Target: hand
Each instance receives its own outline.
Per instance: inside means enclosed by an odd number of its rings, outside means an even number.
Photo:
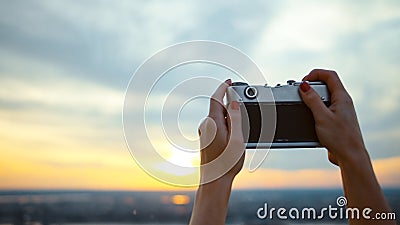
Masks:
[[[305,103],[312,111],[315,121],[316,132],[320,141],[328,150],[328,156],[330,161],[340,167],[344,192],[348,201],[346,207],[368,208],[372,209],[371,215],[374,219],[375,213],[391,211],[377,180],[366,149],[362,137],[353,103],[351,98],[345,89],[336,72],[332,71],[318,69],[312,71],[302,79],[305,81],[321,81],[325,82],[331,94],[331,105],[327,108],[318,95],[307,82],[303,82],[300,86],[299,91],[302,98]],[[373,220],[365,218],[349,218],[349,225],[396,224],[395,220]]]
[[[213,224],[220,225],[225,224],[225,220],[233,179],[239,173],[243,166],[244,158],[244,146],[241,123],[241,115],[238,103],[234,101],[230,103],[228,109],[224,107],[223,100],[227,87],[231,85],[231,80],[227,80],[219,86],[213,95],[210,100],[209,116],[200,124],[199,129],[201,153],[201,162],[200,175],[201,179],[199,187],[197,191],[190,221],[190,225],[205,224]]]
[[[304,81],[300,86],[299,91],[302,98],[305,103],[312,111],[315,121],[315,126],[317,135],[322,145],[328,149],[329,159],[334,164],[339,165],[342,160],[350,159],[362,155],[366,154],[364,143],[351,97],[347,92],[344,87],[335,71],[324,70],[320,69],[315,69],[302,79],[305,81],[322,81],[326,83],[331,95],[331,105],[327,108],[317,93]]]
[[[228,180],[232,180],[239,173],[243,166],[244,158],[244,144],[241,123],[241,115],[239,106],[236,101],[230,103],[228,109],[226,109],[223,103],[223,98],[225,94],[227,87],[231,85],[231,80],[229,79],[220,85],[210,99],[210,107],[208,116],[203,121],[199,127],[201,154],[201,171],[202,183],[207,183],[218,178],[228,178]]]

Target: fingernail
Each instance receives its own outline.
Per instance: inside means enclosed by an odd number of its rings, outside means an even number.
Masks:
[[[235,110],[239,110],[239,106],[237,101],[233,101],[229,104],[231,104],[231,108]]]
[[[225,81],[226,85],[227,83],[230,87],[232,83],[231,79],[228,79]]]
[[[306,92],[311,88],[309,84],[307,83],[309,82],[304,81],[302,83],[301,81],[300,88],[302,92]]]

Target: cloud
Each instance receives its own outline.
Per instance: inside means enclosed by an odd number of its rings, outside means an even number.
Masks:
[[[373,158],[383,158],[398,155],[396,148],[400,143],[394,136],[397,134],[396,130],[400,125],[397,119],[400,115],[399,101],[400,97],[400,92],[396,84],[400,82],[398,74],[399,66],[395,61],[400,57],[400,46],[398,41],[400,24],[399,19],[400,5],[393,1],[369,1],[362,4],[339,1],[324,3],[313,1],[294,2],[290,1],[281,1],[278,12],[273,18],[261,28],[262,33],[254,44],[250,54],[266,75],[269,84],[284,83],[289,79],[299,80],[313,68],[324,68],[336,70],[339,74],[348,91],[353,97],[365,140]],[[302,157],[309,158],[314,162],[321,162],[319,154],[314,155],[305,151]],[[291,153],[280,153],[285,161],[291,162]],[[293,164],[281,164],[285,168],[296,167],[302,163],[297,162]]]
[[[127,154],[121,127],[121,113],[125,88],[136,67],[152,54],[165,47],[178,42],[196,39],[208,39],[225,42],[239,48],[255,60],[266,74],[269,84],[282,83],[291,78],[298,80],[313,67],[323,67],[337,70],[354,99],[366,142],[373,158],[383,160],[398,156],[399,104],[400,92],[396,85],[400,82],[398,74],[400,6],[396,1],[366,1],[358,2],[338,1],[326,3],[315,1],[243,2],[235,1],[227,3],[203,2],[118,1],[115,5],[105,1],[72,2],[68,1],[34,1],[24,2],[14,1],[3,4],[0,10],[0,84],[0,116],[3,129],[0,134],[3,155],[13,152],[7,159],[23,158],[28,167],[16,168],[25,164],[4,164],[0,171],[7,171],[8,187],[24,187],[24,179],[34,176],[30,181],[39,187],[41,182],[51,187],[44,172],[56,168],[57,172],[50,176],[54,182],[61,168],[68,170],[88,164],[86,176],[80,177],[79,171],[69,172],[69,182],[87,182],[85,187],[108,186],[94,168],[119,168],[113,161],[121,162],[121,158],[113,158],[114,154]],[[268,170],[278,181],[269,187],[297,185],[281,178],[283,176],[305,177],[305,181],[326,176],[331,178],[331,183],[316,183],[317,186],[337,185],[338,177],[327,161],[325,150],[277,151],[269,155],[261,171]],[[188,66],[172,72],[156,92],[149,108],[150,125],[154,128],[160,128],[158,111],[160,103],[170,87],[185,77],[208,75],[222,80],[233,75],[220,68]],[[199,119],[207,110],[206,101],[197,104],[193,104],[183,110],[181,127],[188,136],[195,137]],[[161,187],[142,174],[143,181],[125,182],[121,173],[109,172],[121,186],[136,188]],[[387,184],[397,174],[381,167],[384,162],[394,168],[396,160],[378,162],[377,170]],[[152,137],[157,145],[165,147],[166,143],[158,129]],[[171,105],[175,107],[185,95],[184,90],[171,97]],[[140,116],[141,108],[133,103],[128,105],[133,117]],[[145,95],[139,85],[133,92],[136,97],[141,98]],[[212,93],[216,86],[207,85],[202,87]],[[19,179],[13,185],[12,176],[15,171]],[[134,145],[139,148],[146,147],[144,142],[139,142]],[[91,181],[88,174],[94,174],[96,182]],[[144,78],[139,83],[153,82]],[[175,115],[169,115],[168,120],[175,119]],[[38,171],[29,171],[39,165]],[[132,162],[128,156],[124,163]]]
[[[273,22],[269,23],[265,28],[263,34],[261,34],[259,42],[260,46],[255,47],[258,54],[279,54],[302,50],[314,52],[324,51],[332,47],[337,36],[341,32],[340,27],[342,24],[337,20],[341,18],[340,8],[337,5],[331,2],[326,5],[326,3],[314,2],[314,4],[304,4],[304,2],[291,2],[289,5],[286,1],[282,6],[280,13],[273,18]],[[315,34],[322,34],[323,32],[325,38],[320,38],[320,36]]]
[[[400,171],[400,157],[396,156],[396,157],[387,158],[387,159],[374,160],[373,162],[373,166],[378,178],[379,182],[384,186],[391,187],[395,187],[400,185],[400,174],[397,172]]]
[[[124,88],[137,65],[151,54],[159,49],[172,44],[176,42],[176,36],[192,24],[192,4],[177,2],[135,2],[127,1],[109,5],[105,2],[86,2],[77,3],[65,1],[56,2],[50,1],[33,1],[28,3],[14,2],[7,3],[2,7],[0,21],[1,30],[0,46],[7,52],[17,52],[21,55],[31,56],[35,58],[72,71],[71,76],[76,77],[79,72],[84,78],[93,80],[117,87]],[[18,15],[19,20],[9,19],[14,17]]]
[[[388,57],[381,50],[391,45],[395,45],[398,34],[398,17],[400,10],[400,6],[394,2],[387,1],[373,2],[366,4],[351,3],[343,1],[337,1],[326,3],[311,1],[294,2],[290,1],[281,1],[279,10],[270,21],[260,28],[262,30],[258,40],[254,42],[250,54],[263,69],[267,76],[268,81],[273,84],[277,82],[285,82],[288,76],[300,79],[314,67],[324,67],[339,70],[339,72],[346,72],[352,68],[351,78],[353,82],[359,78],[360,74],[355,77],[354,72],[361,73],[360,68],[381,64],[379,58]],[[368,68],[361,71],[369,73]],[[379,50],[378,54],[374,54],[375,50]],[[372,75],[365,78],[373,79]],[[365,59],[370,59],[366,64]],[[396,64],[390,63],[397,68]],[[392,52],[399,52],[392,49]]]
[[[341,187],[341,182],[340,171],[337,169],[302,169],[290,171],[290,170],[273,169],[269,168],[262,168],[264,169],[259,169],[252,173],[244,171],[241,172],[236,179],[235,188],[241,189],[256,188],[324,188]],[[400,168],[400,157],[386,158],[388,159],[374,160],[373,163],[374,169],[377,177],[380,183],[383,187],[398,187],[400,184],[400,178],[398,172]]]
[[[22,81],[18,79],[6,77],[8,78],[0,78],[1,81],[4,86],[0,91],[0,97],[2,106],[4,107],[8,105],[14,108],[41,108],[42,110],[47,109],[51,111],[58,111],[62,113],[69,113],[84,112],[91,114],[120,115],[123,101],[123,93],[115,91],[115,90],[84,82],[79,82],[63,77],[59,80],[46,82],[47,81],[32,81],[28,84],[26,81]]]

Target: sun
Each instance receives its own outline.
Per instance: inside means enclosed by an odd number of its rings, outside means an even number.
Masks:
[[[163,151],[162,152],[162,156],[165,160],[154,165],[157,170],[162,171],[174,176],[188,176],[193,174],[197,174],[199,168],[200,162],[200,156],[199,152],[181,150],[173,146],[171,146]]]
[[[179,149],[175,147],[171,146],[169,156],[167,157],[167,161],[176,165],[184,167],[198,167],[200,162],[200,154],[199,152],[191,151],[186,151],[182,149]]]

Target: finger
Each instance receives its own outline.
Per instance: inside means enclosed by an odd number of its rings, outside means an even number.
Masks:
[[[229,104],[228,111],[228,117],[227,115],[228,122],[227,120],[229,134],[230,138],[230,141],[234,141],[243,144],[243,143],[242,122],[240,108],[238,102],[234,101],[233,101]]]
[[[335,71],[319,69],[313,69],[308,75],[303,78],[303,81],[307,80],[308,81],[323,81],[327,86],[329,90],[332,94],[339,91],[346,91],[339,77]]]
[[[320,97],[312,87],[305,81],[303,81],[300,85],[299,92],[301,97],[306,105],[309,107],[313,114],[315,121],[321,121],[325,119],[326,119],[327,115],[332,113],[328,108],[323,102]]]
[[[231,80],[229,79],[223,83],[219,85],[219,86],[213,94],[210,99],[210,101],[209,116],[217,120],[225,119],[226,109],[223,103],[223,98],[225,94],[227,87],[231,85]]]
[[[201,123],[199,126],[198,131],[200,138],[200,144],[201,150],[202,150],[210,145],[214,140],[217,133],[217,126],[215,122],[212,118],[208,117],[206,117]]]

